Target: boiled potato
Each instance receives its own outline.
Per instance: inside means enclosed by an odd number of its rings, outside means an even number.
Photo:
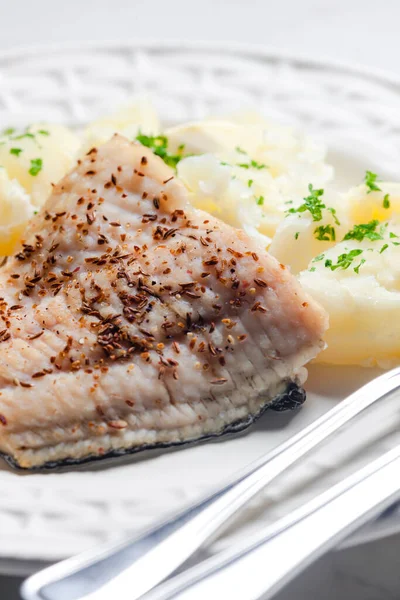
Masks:
[[[73,165],[80,145],[80,139],[66,127],[59,125],[38,124],[32,126],[21,132],[14,131],[0,138],[0,163],[6,170],[9,179],[15,179],[30,196],[31,202],[35,207],[41,207],[50,195],[53,183],[57,183]]]
[[[143,97],[122,108],[115,113],[92,122],[83,132],[83,144],[81,150],[81,154],[85,153],[93,147],[98,146],[106,142],[116,133],[122,134],[132,141],[140,132],[149,135],[158,135],[160,130],[160,124],[158,116],[154,108],[150,102]]]
[[[304,137],[294,135],[290,129],[277,125],[273,126],[262,119],[246,116],[247,122],[212,119],[196,123],[189,123],[166,130],[169,151],[193,155],[182,159],[178,165],[178,175],[188,187],[193,205],[208,211],[232,225],[243,228],[265,246],[269,244],[279,225],[285,218],[289,205],[298,206],[307,194],[310,182],[316,185],[326,182],[332,175],[332,169],[323,162],[324,152]],[[222,190],[221,181],[225,182]]]
[[[269,248],[270,253],[282,263],[290,267],[292,272],[296,274],[305,269],[314,257],[332,247],[342,240],[350,225],[348,216],[344,208],[337,202],[337,194],[325,192],[320,198],[325,207],[321,211],[321,218],[314,220],[313,216],[308,209],[303,212],[287,213],[285,218],[280,222]]]
[[[30,202],[30,198],[21,185],[15,180],[10,180],[5,169],[1,166],[0,171],[0,255],[2,256],[11,254],[23,233],[27,223],[34,213],[34,208]]]
[[[365,238],[361,241],[353,239],[345,240],[313,259],[308,269],[300,273],[299,279],[304,288],[328,311],[330,322],[330,327],[326,335],[327,348],[318,356],[317,361],[335,364],[360,364],[366,366],[379,366],[387,368],[400,362],[400,224],[395,219],[385,223],[369,223],[369,231],[378,234],[378,239],[373,240]]]
[[[374,219],[381,221],[387,220],[393,215],[400,215],[400,184],[391,182],[382,182],[378,181],[377,183],[380,190],[376,191],[371,191],[363,184],[352,188],[345,194],[343,194],[341,202],[348,212],[351,223],[366,223]]]

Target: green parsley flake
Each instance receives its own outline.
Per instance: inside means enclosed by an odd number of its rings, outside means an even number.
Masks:
[[[247,152],[238,146],[235,148],[236,152],[237,152],[241,154],[246,155],[247,153]]]
[[[400,242],[392,242],[392,245],[397,246],[399,246],[400,244]]]
[[[312,267],[308,270],[311,272],[315,272],[316,271],[316,267],[312,266],[314,267]]]
[[[19,135],[12,138],[14,140],[20,140],[26,138],[35,140],[35,135],[29,132],[25,132],[25,133]]]
[[[323,260],[325,256],[324,254],[321,254],[317,256],[311,261],[313,262],[317,262]]]
[[[355,267],[354,268],[354,272],[358,274],[359,274],[359,270],[360,268],[366,261],[365,259],[361,259],[360,263]]]
[[[260,206],[264,204],[264,196],[260,195],[262,196],[257,197],[259,198],[256,197],[256,201],[257,205],[259,205]]]
[[[312,184],[309,184],[308,188],[310,193],[308,197],[304,198],[304,203],[297,208],[290,208],[287,212],[291,214],[298,213],[302,213],[308,210],[312,216],[313,221],[318,221],[322,220],[322,210],[327,207],[320,199],[324,192],[323,188],[318,190],[313,188]]]
[[[258,163],[258,162],[252,159],[250,162],[251,163],[240,163],[236,166],[247,169],[252,168],[259,170],[268,168],[268,166],[262,163]]]
[[[265,169],[269,168],[268,167],[267,165],[262,163],[258,163],[257,161],[253,160],[251,160],[250,164],[252,168],[254,168],[258,170]]]
[[[362,241],[366,238],[372,241],[380,240],[384,239],[383,236],[382,226],[378,232],[376,230],[379,224],[379,220],[372,220],[368,223],[364,224],[355,225],[353,229],[346,234],[343,239],[346,240],[354,239],[352,240]]]
[[[367,170],[365,174],[364,181],[365,184],[368,189],[367,193],[370,193],[374,191],[382,191],[380,187],[377,184],[378,179],[378,175],[372,172]]]
[[[23,133],[19,134],[15,133],[18,131],[14,128],[9,128],[5,130],[1,134],[8,137],[10,141],[15,141],[25,139],[30,139],[34,141],[39,148],[41,147],[36,138],[37,135],[45,136],[49,136],[50,132],[46,130],[41,129],[34,133],[29,132],[27,127]]]
[[[329,207],[326,209],[331,213],[336,224],[336,225],[340,225],[340,222],[336,215],[336,209]]]
[[[294,238],[295,236],[296,241],[297,240],[299,236],[299,232],[296,232]]]
[[[390,205],[389,194],[386,194],[383,199],[383,208],[388,209],[390,208]]]
[[[33,176],[37,176],[40,172],[42,170],[43,162],[41,158],[36,158],[38,159],[32,159],[30,162],[31,166],[29,170],[29,174]]]
[[[176,169],[177,164],[182,158],[182,150],[179,154],[173,155],[168,153],[168,141],[167,137],[162,135],[156,136],[148,136],[140,133],[136,136],[136,140],[140,142],[144,146],[149,148],[158,156],[169,166]]]
[[[23,150],[20,148],[11,148],[10,150],[10,154],[14,155],[18,157],[19,155]]]
[[[250,178],[248,181],[248,187],[250,188],[252,186],[253,182],[252,178],[251,180]]]
[[[389,237],[393,239],[394,238],[398,238],[399,236],[392,232],[390,232],[389,235]]]
[[[381,255],[389,246],[388,244],[384,244],[381,249],[380,252]]]
[[[327,259],[325,262],[325,267],[329,268],[333,271],[339,268],[344,270],[348,268],[352,263],[355,258],[360,255],[364,251],[361,249],[354,249],[347,253],[344,253],[339,256],[336,264],[335,265],[331,259]]]
[[[331,225],[327,225],[325,226],[321,225],[314,230],[314,235],[317,240],[324,241],[335,241],[336,239],[335,229]]]

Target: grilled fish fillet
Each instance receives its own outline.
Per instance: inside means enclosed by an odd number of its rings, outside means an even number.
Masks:
[[[77,462],[152,447],[174,445],[245,428],[271,404],[283,408],[303,402],[304,364],[318,354],[327,324],[326,314],[303,290],[287,269],[258,247],[245,234],[188,205],[185,187],[174,177],[173,171],[148,149],[116,135],[107,145],[91,150],[82,162],[56,186],[44,209],[31,224],[24,244],[0,271],[2,328],[0,332],[0,452],[15,466],[31,468]]]

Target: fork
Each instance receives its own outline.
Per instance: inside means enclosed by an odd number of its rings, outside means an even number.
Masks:
[[[400,367],[382,375],[358,390],[303,430],[251,465],[220,489],[196,504],[186,509],[171,519],[151,529],[135,539],[100,547],[52,566],[28,579],[22,586],[21,592],[24,600],[109,600],[114,597],[120,600],[137,600],[169,576],[209,540],[250,500],[262,489],[286,469],[323,441],[375,403],[381,401],[400,387]]]
[[[323,493],[264,530],[240,546],[222,553],[174,577],[144,596],[142,600],[200,600],[222,596],[217,590],[223,590],[223,597],[232,600],[268,600],[279,591],[314,560],[367,521],[376,516],[400,497],[400,444],[386,454]],[[252,577],[255,572],[259,577]]]

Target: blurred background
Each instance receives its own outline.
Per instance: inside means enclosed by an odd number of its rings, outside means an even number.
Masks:
[[[114,40],[180,40],[226,42],[237,42],[248,45],[252,44],[300,55],[331,59],[390,72],[400,78],[399,42],[400,0],[244,0],[127,0],[70,0],[63,2],[52,0],[22,0],[12,2],[0,0],[0,51],[11,51],[15,48],[76,42]],[[341,553],[339,558],[334,552],[312,567],[312,575],[307,572],[281,596],[279,600],[288,600],[295,597],[300,600],[312,594],[319,599],[347,598],[367,600],[396,599],[400,597],[400,575],[387,560],[388,545],[384,554],[380,542],[367,545],[363,552],[353,549]],[[9,577],[0,576],[0,600],[17,600],[19,579],[10,575]],[[367,564],[377,583],[363,588],[362,576]],[[390,554],[399,556],[400,537],[390,540]],[[347,574],[341,573],[349,559],[354,564],[353,579]],[[341,587],[334,588],[333,573],[341,580]],[[319,590],[316,595],[315,585],[319,580]]]
[[[294,0],[204,0],[71,0],[62,3],[51,0],[20,0],[16,2],[0,0],[0,49],[10,49],[20,46],[61,43],[71,41],[129,40],[134,39],[152,40],[173,39],[241,42],[248,44],[258,44],[298,53],[353,62],[400,73],[398,46],[400,6],[398,0]]]

